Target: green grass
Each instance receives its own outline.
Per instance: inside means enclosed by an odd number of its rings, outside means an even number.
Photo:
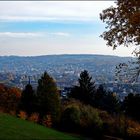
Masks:
[[[31,140],[31,139],[38,140],[43,139],[48,140],[52,139],[57,140],[80,140],[80,138],[71,136],[61,132],[48,128],[45,127],[28,121],[19,119],[19,118],[14,117],[6,114],[0,113],[0,139],[3,140],[7,139],[16,140],[22,140],[26,139]]]

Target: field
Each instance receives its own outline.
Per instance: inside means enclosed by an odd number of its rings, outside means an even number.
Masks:
[[[27,139],[29,140],[34,139],[39,140],[44,139],[48,140],[53,139],[58,140],[56,139],[65,140],[78,140],[81,138],[74,137],[61,132],[59,132],[55,130],[48,128],[45,127],[31,122],[25,121],[27,120],[22,120],[20,119],[6,114],[0,113],[0,139],[4,140],[7,139],[18,140]]]

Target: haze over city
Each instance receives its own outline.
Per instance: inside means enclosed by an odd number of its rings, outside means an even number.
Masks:
[[[1,1],[0,4],[0,54],[1,56],[6,55],[32,56],[44,55],[57,54],[99,54],[108,55],[127,56],[131,56],[133,48],[127,48],[122,46],[114,50],[110,47],[106,47],[106,43],[100,36],[105,30],[105,24],[100,20],[99,15],[103,10],[111,6],[111,5],[115,5],[114,1],[53,1],[43,1],[39,2],[31,1],[20,1],[22,2],[14,1]]]

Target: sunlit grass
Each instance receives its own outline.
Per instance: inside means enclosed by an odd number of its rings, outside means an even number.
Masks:
[[[31,122],[25,121],[27,120],[22,120],[20,119],[6,114],[0,113],[0,139],[4,140],[5,139],[13,139],[13,140],[17,139],[19,140],[26,139],[30,140],[31,139],[35,139],[39,140],[40,139],[44,139],[48,140],[50,139],[71,140],[77,140],[81,138],[77,138],[55,130],[48,128],[45,127]]]

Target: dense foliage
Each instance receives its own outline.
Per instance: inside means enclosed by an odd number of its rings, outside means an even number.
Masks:
[[[107,31],[103,32],[103,34],[101,36],[103,39],[107,41],[107,45],[113,47],[113,49],[114,49],[122,45],[126,46],[135,45],[136,47],[133,52],[133,53],[137,58],[135,62],[130,62],[127,67],[128,70],[126,70],[126,66],[125,62],[120,64],[117,69],[119,68],[118,72],[117,70],[117,75],[122,75],[121,78],[123,77],[124,78],[131,78],[129,79],[124,79],[128,81],[129,80],[133,81],[138,79],[138,77],[140,74],[140,48],[139,50],[140,42],[140,1],[138,0],[117,0],[116,2],[116,6],[114,7],[112,6],[102,11],[102,12],[100,15],[100,19],[107,24],[106,29],[108,29]]]
[[[20,101],[21,92],[18,88],[14,87],[8,87],[2,84],[0,84],[0,109],[6,112],[10,112],[13,111],[15,112],[17,110],[18,104]]]
[[[99,116],[98,111],[94,108],[88,105],[86,105],[82,103],[77,100],[68,100],[64,105],[63,111],[62,112],[61,123],[62,129],[72,132],[78,132],[89,136],[93,136],[94,134],[94,137],[99,135],[102,136],[102,121],[100,117]]]
[[[88,72],[85,70],[81,72],[80,77],[78,80],[79,84],[78,86],[74,86],[69,94],[69,97],[72,98],[78,99],[80,101],[86,104],[88,104],[94,107],[101,109],[106,110],[111,113],[117,113],[119,110],[119,101],[114,93],[111,92],[104,89],[104,88],[101,84],[96,90],[95,82],[92,82],[92,77],[90,77]]]
[[[111,7],[104,10],[103,11],[100,15],[100,19],[107,24],[106,28],[109,29],[103,33],[102,36],[107,42],[108,47],[109,46],[112,46],[114,49],[119,46],[122,45],[128,46],[128,45],[132,43],[136,45],[140,45],[140,7],[140,1],[138,0],[117,0],[116,3],[117,4],[115,7]]]
[[[119,113],[120,108],[120,104],[118,99],[115,93],[105,90],[105,88],[101,85],[99,85],[99,88],[98,86],[97,90],[94,95],[93,102],[93,106],[95,106],[97,108],[105,110],[109,112],[110,113]]]
[[[19,105],[19,109],[22,110],[23,110],[30,114],[35,111],[36,111],[35,106],[36,108],[35,104],[36,100],[35,92],[32,87],[31,84],[27,84],[21,95],[21,100]]]
[[[79,84],[78,86],[74,86],[71,91],[69,95],[69,97],[71,97],[77,99],[78,99],[82,102],[88,104],[92,104],[93,97],[95,90],[95,84],[92,80],[92,79],[91,75],[90,77],[88,71],[85,70],[81,72],[80,77],[78,80]]]
[[[140,111],[139,113],[138,109],[140,106],[140,95],[138,94],[135,95],[131,93],[132,94],[128,94],[128,95],[125,99],[123,103],[123,109],[125,112],[125,114],[139,121],[140,121]]]
[[[55,82],[53,78],[48,75],[47,72],[44,72],[44,73],[40,79],[38,80],[37,95],[38,111],[40,114],[42,118],[44,115],[48,114],[52,116],[52,120],[53,122],[57,122],[59,120],[60,116],[60,99],[58,90]]]

